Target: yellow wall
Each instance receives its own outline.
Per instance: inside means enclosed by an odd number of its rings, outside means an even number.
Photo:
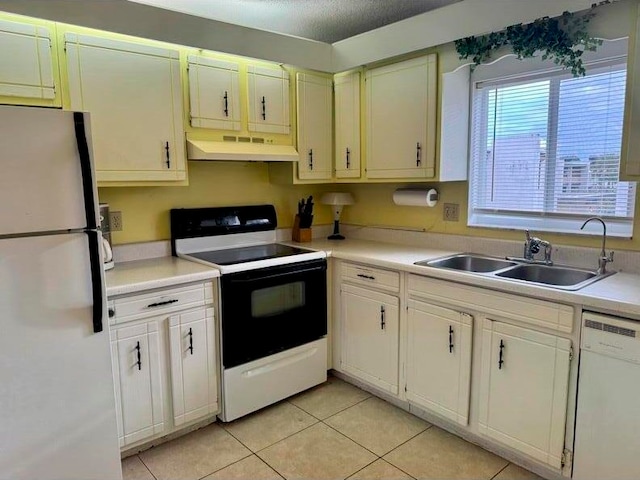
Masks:
[[[524,236],[523,231],[480,228],[471,228],[466,226],[467,218],[468,182],[452,182],[450,183],[432,184],[428,185],[437,189],[440,195],[440,200],[435,208],[396,206],[392,200],[393,190],[407,185],[395,184],[367,184],[353,185],[348,188],[353,194],[356,203],[343,209],[342,220],[347,223],[370,226],[400,227],[423,230],[429,232],[485,237],[510,240],[523,240]],[[560,234],[551,234],[541,231],[538,235],[556,245],[567,245],[600,247],[602,238],[586,237],[582,235]],[[640,251],[640,203],[640,196],[636,194],[634,233],[636,237],[632,239],[607,239],[607,249],[632,250]],[[460,218],[458,222],[443,222],[443,206],[444,202],[460,204]],[[418,188],[414,184],[411,188]],[[585,214],[585,219],[590,215]]]
[[[123,218],[123,231],[113,233],[113,242],[117,244],[170,239],[169,212],[170,208],[193,207],[206,207],[268,203],[273,203],[276,208],[279,226],[291,228],[299,199],[311,195],[315,197],[314,225],[330,223],[332,218],[329,207],[317,204],[322,192],[337,189],[329,185],[293,186],[284,186],[269,184],[268,167],[266,163],[232,162],[189,162],[189,177],[190,185],[186,187],[137,187],[99,188],[99,201],[109,203],[111,211],[121,211]]]

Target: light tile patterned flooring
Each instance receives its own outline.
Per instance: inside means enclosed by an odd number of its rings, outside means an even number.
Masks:
[[[423,421],[335,377],[330,377],[328,382],[292,398],[230,423],[216,423],[177,439],[123,460],[124,480],[216,480],[239,479],[255,480],[286,479],[454,479],[539,480],[537,476],[512,464],[501,458]]]

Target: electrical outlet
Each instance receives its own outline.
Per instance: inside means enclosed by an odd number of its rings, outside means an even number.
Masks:
[[[459,221],[459,204],[453,203],[445,203],[443,213],[443,221],[450,221],[455,222]]]
[[[122,212],[118,211],[113,211],[109,213],[109,223],[111,232],[116,231],[123,231]]]

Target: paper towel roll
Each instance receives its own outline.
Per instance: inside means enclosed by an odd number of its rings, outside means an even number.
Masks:
[[[396,205],[416,206],[427,207],[433,207],[437,204],[438,194],[435,189],[398,189],[393,194],[393,200]]]

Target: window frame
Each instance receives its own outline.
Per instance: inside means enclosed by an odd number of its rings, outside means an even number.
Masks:
[[[501,211],[497,209],[479,208],[475,206],[478,193],[474,190],[474,184],[481,182],[475,176],[475,162],[478,162],[477,153],[474,149],[475,134],[478,130],[486,139],[489,124],[488,111],[488,94],[482,97],[482,115],[477,115],[476,110],[477,99],[476,92],[480,88],[502,85],[516,85],[520,83],[532,83],[538,80],[549,80],[549,112],[547,124],[547,150],[556,152],[558,131],[557,127],[559,115],[559,87],[562,80],[571,78],[571,74],[555,66],[550,69],[549,62],[541,62],[536,59],[520,61],[516,60],[521,65],[515,66],[512,59],[508,59],[505,67],[497,67],[493,65],[478,67],[479,73],[473,72],[470,87],[469,171],[468,178],[468,207],[467,226],[471,228],[483,228],[517,230],[529,229],[557,233],[567,233],[591,236],[594,232],[587,228],[579,230],[587,215],[537,211]],[[607,222],[608,234],[613,237],[632,238],[633,232],[637,188],[632,184],[630,217],[610,216],[601,216]],[[626,50],[622,52],[614,47],[614,54],[606,58],[586,63],[588,71],[603,69],[619,65],[628,68]],[[547,155],[545,169],[546,179],[553,177],[552,182],[545,184],[544,197],[545,204],[553,200],[553,195],[548,195],[555,190],[557,159],[555,153]]]

